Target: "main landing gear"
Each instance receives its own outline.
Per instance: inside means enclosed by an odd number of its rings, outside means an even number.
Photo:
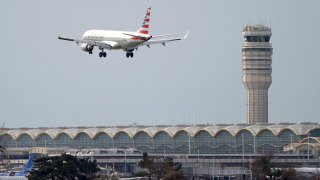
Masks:
[[[129,58],[129,57],[133,58],[134,54],[133,53],[134,49],[127,49],[125,50],[126,52],[126,57]]]
[[[133,52],[128,52],[127,51],[126,56],[128,59],[130,56],[132,59],[134,55]]]
[[[99,52],[99,57],[101,58],[102,57],[106,57],[107,55],[107,53],[102,50],[102,52]]]
[[[107,56],[106,52],[100,52],[99,55],[99,57],[106,57]]]

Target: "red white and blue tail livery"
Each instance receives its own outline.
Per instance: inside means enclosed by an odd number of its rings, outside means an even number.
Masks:
[[[138,31],[138,33],[145,34],[149,34],[149,28],[150,18],[151,8],[150,6],[147,10],[147,12],[141,27]]]
[[[75,43],[80,44],[82,50],[91,54],[95,46],[101,50],[99,54],[100,57],[106,57],[107,55],[104,49],[111,50],[122,50],[126,52],[126,57],[133,57],[133,51],[141,46],[145,46],[150,47],[150,45],[159,44],[164,45],[169,42],[181,40],[187,38],[188,33],[182,38],[158,39],[157,38],[166,36],[170,36],[173,34],[169,34],[159,35],[153,36],[149,34],[151,8],[149,7],[144,18],[142,25],[137,32],[122,31],[102,30],[89,30],[84,33],[81,39],[76,39],[64,37],[59,36],[58,39],[63,40],[77,42]]]

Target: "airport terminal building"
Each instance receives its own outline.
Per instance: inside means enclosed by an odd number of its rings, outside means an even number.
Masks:
[[[172,157],[183,164],[185,174],[191,175],[200,175],[204,177],[214,176],[213,174],[223,174],[223,169],[239,169],[243,168],[245,163],[249,164],[259,157],[272,155],[275,162],[280,166],[287,167],[289,164],[296,167],[307,166],[319,166],[320,123],[302,123],[298,124],[290,123],[281,123],[279,124],[257,124],[253,125],[243,124],[192,125],[192,126],[181,125],[169,126],[129,126],[106,127],[46,128],[35,128],[3,129],[1,136],[1,142],[6,148],[12,163],[23,164],[23,159],[27,159],[29,153],[35,149],[42,149],[44,153],[51,154],[59,154],[63,152],[67,152],[81,156],[86,156],[96,159],[101,167],[113,167],[118,171],[124,173],[130,173],[137,172],[137,163],[142,159],[142,152],[147,152],[152,158],[159,159],[166,156]],[[250,174],[252,172],[244,170],[241,174],[244,173]]]
[[[1,135],[1,141],[4,146],[8,148],[31,148],[36,147],[81,149],[85,148],[92,149],[102,148],[105,149],[125,149],[132,148],[143,152],[161,154],[222,154],[278,154],[289,153],[284,151],[284,147],[290,144],[302,142],[309,137],[320,137],[320,125],[317,123],[303,123],[299,124],[285,123],[278,124],[257,124],[253,125],[243,124],[229,125],[225,124],[211,125],[200,125],[188,126],[184,125],[168,126],[134,126],[126,127],[122,126],[114,127],[97,127],[91,128],[87,127],[67,128],[42,128],[30,129],[26,128],[12,129],[4,129]]]

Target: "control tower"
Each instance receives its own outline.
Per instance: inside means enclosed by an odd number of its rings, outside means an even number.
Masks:
[[[247,90],[247,124],[268,123],[268,89],[271,84],[272,80],[271,74],[272,70],[271,63],[272,65],[272,54],[273,52],[272,45],[270,42],[270,38],[272,33],[270,28],[262,25],[248,25],[243,29],[242,34],[245,40],[242,47],[243,65],[243,82]]]

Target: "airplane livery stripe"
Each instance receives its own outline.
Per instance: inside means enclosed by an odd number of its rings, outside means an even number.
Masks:
[[[144,34],[148,34],[148,31],[145,31],[141,30],[140,33]]]

